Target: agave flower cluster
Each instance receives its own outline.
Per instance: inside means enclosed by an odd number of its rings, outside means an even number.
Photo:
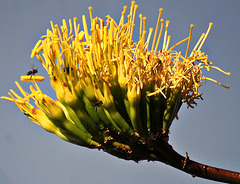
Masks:
[[[229,74],[212,65],[207,56],[201,50],[213,23],[209,23],[209,28],[200,38],[191,52],[189,50],[193,26],[191,24],[189,34],[186,38],[169,48],[171,38],[168,34],[169,21],[164,21],[161,17],[162,9],[159,10],[159,15],[155,30],[151,28],[146,31],[146,18],[139,14],[139,41],[133,41],[137,5],[132,1],[129,14],[125,16],[128,7],[124,7],[119,23],[109,16],[105,22],[100,18],[92,18],[92,7],[89,8],[90,16],[89,26],[84,15],[82,17],[82,27],[77,22],[77,17],[67,23],[66,19],[62,21],[62,26],[55,25],[51,21],[51,29],[48,29],[46,35],[42,36],[32,51],[31,57],[36,56],[48,73],[52,86],[55,91],[58,100],[54,100],[41,92],[37,82],[44,79],[39,76],[22,76],[22,80],[28,80],[33,81],[33,86],[30,86],[30,94],[23,90],[20,85],[16,83],[23,96],[22,98],[11,89],[10,97],[1,97],[8,100],[14,101],[21,111],[33,122],[41,126],[47,131],[55,134],[61,138],[72,143],[90,148],[98,148],[121,158],[134,160],[149,159],[157,159],[157,155],[150,149],[151,141],[168,137],[169,129],[181,106],[185,102],[192,108],[198,98],[202,98],[198,88],[204,84],[206,79],[222,84],[210,78],[204,77],[202,73],[203,69],[215,68],[226,74]],[[175,51],[174,47],[186,41],[187,45],[185,54]],[[35,105],[30,103],[30,99],[34,99]],[[161,43],[161,49],[158,48]]]

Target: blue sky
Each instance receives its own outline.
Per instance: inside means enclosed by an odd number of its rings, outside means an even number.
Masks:
[[[202,32],[207,30],[209,22],[214,22],[213,27],[202,50],[209,55],[209,60],[221,68],[232,73],[230,77],[214,70],[204,74],[226,84],[230,85],[230,89],[226,89],[209,81],[201,90],[204,100],[198,102],[198,106],[193,109],[187,109],[187,105],[183,105],[179,113],[179,120],[175,120],[170,130],[170,143],[176,151],[183,155],[188,152],[191,159],[202,163],[236,171],[240,171],[240,146],[239,142],[240,136],[239,132],[240,128],[240,75],[239,71],[240,67],[239,55],[240,51],[240,22],[240,0],[234,0],[229,1],[223,0],[200,1],[192,0],[163,0],[159,1],[150,0],[146,1],[136,1],[139,6],[137,14],[141,13],[147,17],[147,28],[155,26],[159,8],[164,8],[162,18],[170,21],[169,33],[172,37],[170,45],[188,36],[190,23],[194,25],[192,46],[197,41]],[[0,127],[0,183],[7,184],[32,183],[36,184],[69,183],[95,184],[108,183],[120,184],[127,183],[136,184],[155,183],[197,183],[201,184],[218,183],[199,178],[195,178],[162,163],[142,161],[138,164],[132,161],[121,160],[98,150],[91,150],[68,143],[45,131],[40,127],[30,122],[18,109],[13,103],[1,100],[0,105],[1,122]],[[37,1],[24,0],[20,1],[14,0],[0,0],[0,7],[0,61],[1,65],[0,96],[7,95],[9,89],[17,90],[14,82],[20,80],[20,76],[31,70],[33,65],[38,69],[40,75],[46,76],[46,73],[36,58],[30,59],[31,51],[35,44],[50,26],[49,20],[61,25],[61,20],[76,17],[80,19],[83,14],[88,15],[88,6],[93,6],[93,17],[98,16],[104,19],[109,14],[118,21],[124,5],[130,6],[131,1],[95,0],[45,0]],[[40,84],[41,89],[50,96],[54,96],[52,89],[47,80]],[[26,90],[31,83],[20,83]],[[185,47],[178,47],[179,51]]]

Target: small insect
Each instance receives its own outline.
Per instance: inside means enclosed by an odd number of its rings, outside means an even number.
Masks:
[[[102,101],[97,101],[94,105],[93,103],[93,107],[96,107],[96,111],[97,111],[97,107],[101,107],[103,103]]]
[[[24,111],[24,115],[26,115],[28,117],[33,117],[31,115],[25,112]]]
[[[33,68],[33,69],[27,72],[26,75],[31,75],[31,77],[37,73],[38,73],[38,70]]]
[[[66,67],[62,69],[64,70],[63,71],[67,73],[68,75],[70,72],[70,70],[73,71],[73,68],[71,67]]]
[[[24,115],[29,116],[29,114],[25,112],[24,111]]]

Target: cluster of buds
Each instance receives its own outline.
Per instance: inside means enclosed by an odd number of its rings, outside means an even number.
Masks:
[[[47,131],[57,135],[64,140],[82,146],[101,149],[120,158],[136,160],[136,161],[144,159],[155,160],[159,159],[152,145],[160,139],[168,139],[169,129],[181,106],[184,102],[191,107],[196,104],[196,100],[203,98],[198,88],[203,85],[205,80],[210,80],[228,88],[215,80],[204,76],[202,70],[216,69],[230,76],[230,74],[223,71],[208,61],[208,56],[201,49],[212,26],[211,22],[205,34],[204,32],[190,53],[189,50],[193,26],[191,24],[189,36],[169,48],[171,37],[168,33],[169,21],[161,20],[162,9],[159,9],[159,15],[155,30],[150,28],[147,35],[146,26],[146,18],[140,14],[139,40],[135,42],[133,40],[136,12],[138,5],[133,1],[130,8],[130,14],[125,17],[127,7],[123,8],[122,15],[118,24],[108,15],[106,22],[97,17],[93,19],[91,6],[89,7],[90,17],[90,31],[84,14],[82,18],[83,31],[75,18],[69,21],[68,26],[66,20],[62,20],[62,26],[55,25],[51,21],[51,30],[48,29],[46,35],[42,36],[32,51],[31,57],[37,57],[48,73],[52,87],[55,91],[58,100],[53,100],[41,91],[37,83],[44,78],[39,76],[22,76],[22,80],[34,82],[30,89],[30,94],[23,90],[20,85],[16,83],[23,96],[22,98],[11,89],[10,97],[2,97],[2,98],[15,102],[21,111],[33,122],[41,126]],[[174,48],[184,42],[188,42],[185,54],[175,51]],[[35,101],[35,106],[30,103],[31,99]],[[158,49],[161,42],[162,48]]]

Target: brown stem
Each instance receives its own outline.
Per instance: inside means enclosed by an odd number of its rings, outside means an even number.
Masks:
[[[236,184],[240,184],[240,173],[228,170],[218,168],[206,165],[190,160],[187,152],[185,157],[176,152],[173,148],[168,142],[168,138],[167,134],[163,135],[155,134],[157,135],[151,135],[148,140],[144,141],[135,140],[129,140],[127,145],[120,139],[118,140],[119,142],[109,140],[103,145],[102,149],[113,155],[123,159],[129,160],[133,160],[137,162],[141,160],[157,161],[162,162],[173,167],[190,174],[194,177],[196,176],[207,179],[222,182]]]
[[[167,160],[166,164],[167,164],[178,169],[190,174],[193,176],[197,176],[199,177],[208,179],[221,182],[230,183],[240,184],[240,173],[238,172],[231,171],[218,168],[198,163],[189,159],[187,153],[185,158],[179,154],[173,149],[171,145],[167,144],[169,143],[164,140],[161,140],[155,148],[155,149],[163,155]]]

